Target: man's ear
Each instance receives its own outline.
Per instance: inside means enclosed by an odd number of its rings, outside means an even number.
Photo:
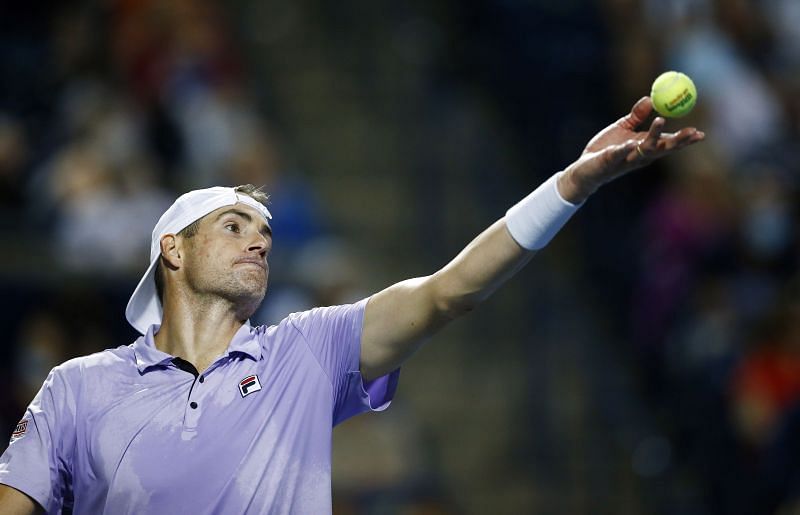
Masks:
[[[174,234],[167,234],[161,237],[160,243],[161,255],[165,265],[174,270],[180,268],[182,255],[180,251],[178,239]]]

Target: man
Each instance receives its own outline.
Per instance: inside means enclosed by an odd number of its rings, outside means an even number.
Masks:
[[[672,134],[661,133],[665,121],[657,116],[647,131],[635,131],[652,114],[652,102],[646,96],[625,116],[595,136],[577,161],[551,178],[470,243],[453,261],[432,275],[401,282],[353,305],[322,308],[295,314],[273,327],[251,327],[247,321],[265,296],[268,274],[267,257],[272,244],[269,214],[252,189],[214,188],[184,194],[161,218],[153,232],[151,264],[125,310],[128,321],[144,335],[131,345],[68,361],[54,369],[24,415],[0,461],[0,514],[34,513],[38,508],[57,514],[65,505],[77,513],[330,513],[330,446],[332,426],[358,412],[386,409],[393,396],[401,365],[432,335],[450,321],[474,308],[531,259],[537,249],[544,247],[577,208],[604,183],[705,138],[703,133],[689,127]]]

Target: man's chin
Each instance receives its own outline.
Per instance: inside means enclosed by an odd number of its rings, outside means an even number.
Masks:
[[[246,270],[242,270],[237,276],[237,281],[242,290],[250,290],[256,292],[260,291],[263,296],[267,286],[268,276],[265,270],[252,266]]]
[[[262,301],[266,294],[266,285],[261,284],[259,285],[253,285],[253,287],[243,289],[241,297],[246,301],[249,302],[255,302],[259,305]]]
[[[257,279],[251,276],[246,277],[241,277],[236,286],[228,290],[228,295],[225,296],[237,304],[244,305],[255,304],[256,308],[261,302],[266,294],[267,286],[266,280],[263,276]]]
[[[255,313],[265,297],[266,292],[266,288],[262,288],[256,291],[239,291],[233,300],[237,307],[236,309],[239,313],[241,319],[248,319]]]

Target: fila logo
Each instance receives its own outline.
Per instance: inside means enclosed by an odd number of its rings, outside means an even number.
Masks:
[[[241,380],[239,384],[239,390],[243,398],[250,394],[261,390],[261,386],[257,375],[250,375]]]
[[[12,444],[15,440],[22,438],[25,434],[27,430],[28,420],[22,419],[16,426],[11,436],[11,440]]]

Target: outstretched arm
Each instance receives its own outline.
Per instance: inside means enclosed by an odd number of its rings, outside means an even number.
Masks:
[[[535,254],[536,245],[526,245],[526,240],[508,228],[506,216],[496,222],[478,236],[447,265],[432,275],[400,282],[372,296],[365,309],[360,362],[362,375],[368,380],[378,377],[398,367],[409,357],[433,334],[453,319],[473,309],[526,264]],[[650,98],[645,96],[633,106],[631,112],[593,137],[579,158],[558,177],[556,188],[561,198],[569,203],[580,204],[605,183],[701,140],[705,134],[689,126],[674,133],[661,133],[665,120],[657,116],[646,131],[635,130],[649,117],[653,110]],[[538,199],[536,193],[522,201],[522,210],[530,210]],[[524,217],[514,221],[517,227],[520,223]]]

